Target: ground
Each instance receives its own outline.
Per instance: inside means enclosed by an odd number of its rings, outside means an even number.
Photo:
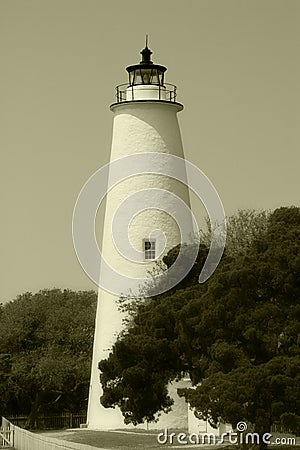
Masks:
[[[163,446],[157,442],[157,436],[158,432],[154,431],[145,431],[143,430],[130,432],[128,431],[105,431],[83,430],[63,430],[61,431],[54,431],[42,432],[41,434],[54,438],[74,442],[87,444],[96,447],[94,448],[105,449],[128,450],[139,449],[156,450]]]
[[[54,438],[85,444],[93,446],[97,449],[134,450],[157,450],[162,448],[200,448],[204,450],[212,449],[212,445],[204,445],[199,446],[193,445],[181,445],[175,440],[171,446],[170,443],[164,445],[157,443],[157,431],[146,431],[142,430],[136,431],[105,431],[83,430],[63,430],[59,431],[55,431],[41,432],[41,434]],[[297,445],[292,446],[288,445],[276,446],[271,447],[277,450],[300,450],[300,441],[298,437],[297,441]],[[226,448],[226,450],[236,449],[237,447],[228,444],[213,446],[214,450],[221,447]]]

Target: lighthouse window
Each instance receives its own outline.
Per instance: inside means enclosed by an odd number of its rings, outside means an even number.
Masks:
[[[143,80],[143,84],[149,84],[150,82],[151,72],[153,71],[149,70],[146,70],[144,69],[141,71]]]
[[[144,250],[145,260],[154,260],[156,256],[155,255],[155,242],[154,240],[148,241],[150,240],[144,240]]]
[[[162,87],[163,86],[164,80],[164,73],[159,71],[158,72],[159,79],[159,83]]]
[[[142,76],[140,68],[139,70],[138,68],[135,72],[134,80],[133,84],[135,85],[139,84],[143,84]]]

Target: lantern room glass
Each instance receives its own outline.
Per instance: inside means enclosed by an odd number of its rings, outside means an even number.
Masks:
[[[129,72],[129,84],[130,86],[137,85],[158,85],[163,86],[164,78],[164,72],[154,67],[147,68],[145,67],[138,67],[133,70]]]

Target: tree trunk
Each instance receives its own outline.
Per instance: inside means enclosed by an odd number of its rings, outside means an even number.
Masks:
[[[36,429],[37,427],[37,417],[41,407],[43,398],[45,394],[43,390],[38,392],[33,403],[32,404],[31,410],[27,418],[25,425],[25,429]]]

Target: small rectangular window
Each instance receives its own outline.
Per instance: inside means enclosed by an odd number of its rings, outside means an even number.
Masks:
[[[145,260],[155,260],[156,257],[155,252],[155,242],[154,240],[148,241],[150,240],[144,240],[144,250]]]

